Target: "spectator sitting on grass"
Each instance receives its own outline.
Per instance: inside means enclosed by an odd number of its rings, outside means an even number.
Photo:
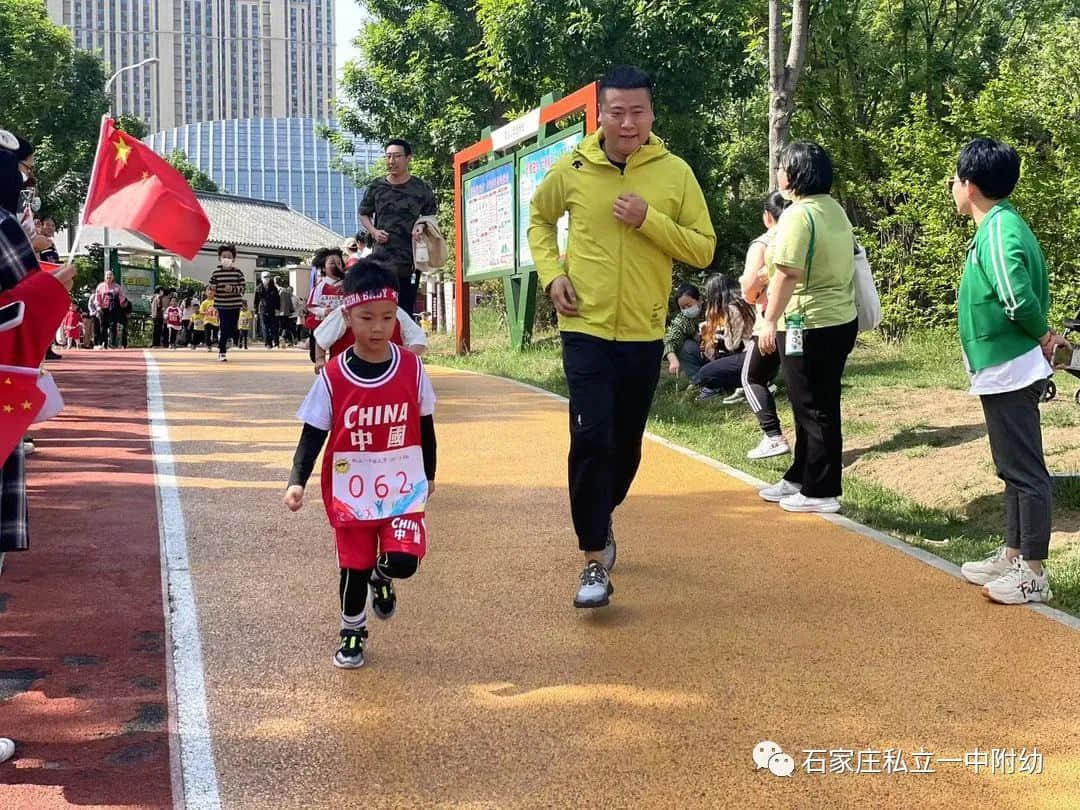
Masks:
[[[700,291],[695,285],[683,283],[677,290],[676,299],[679,311],[673,318],[668,328],[664,341],[664,350],[669,372],[674,375],[681,373],[692,380],[700,370],[705,361],[699,344],[700,326],[702,320]]]
[[[698,401],[705,401],[721,393],[731,393],[739,387],[745,349],[749,345],[755,317],[753,308],[742,296],[738,281],[728,276],[714,275],[707,283],[705,292],[706,316],[701,336],[702,352],[707,360],[693,381],[702,386]]]

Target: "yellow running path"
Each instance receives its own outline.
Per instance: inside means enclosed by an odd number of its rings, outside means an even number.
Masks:
[[[338,624],[334,549],[314,475],[304,511],[290,515],[280,503],[299,429],[293,415],[313,376],[305,356],[298,351],[232,353],[226,365],[201,352],[158,353],[202,636],[210,726],[224,808],[406,807],[501,808],[781,808],[1080,808],[1080,633],[1030,610],[990,605],[973,587],[904,554],[813,516],[793,516],[761,501],[751,487],[661,444],[647,441],[641,472],[615,523],[620,549],[611,608],[584,613],[570,606],[581,564],[570,524],[566,486],[566,405],[507,381],[429,368],[438,396],[439,472],[429,514],[430,552],[416,577],[400,585],[398,613],[388,624],[372,619],[368,664],[356,672],[332,667]],[[1000,775],[947,761],[971,752],[1026,747],[1042,754],[1042,774]],[[797,763],[791,779],[755,769],[750,752],[759,740],[775,740]],[[849,765],[865,772],[817,774],[803,768],[808,749],[853,752]],[[886,748],[901,749],[908,773],[866,772],[881,769]],[[811,764],[844,768],[844,757],[823,752]]]

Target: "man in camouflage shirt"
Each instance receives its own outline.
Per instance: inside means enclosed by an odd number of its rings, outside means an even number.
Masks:
[[[361,224],[374,237],[375,243],[371,257],[396,272],[400,284],[399,304],[410,316],[414,314],[419,277],[413,262],[413,237],[414,225],[419,217],[436,214],[436,203],[433,190],[426,182],[410,174],[412,152],[411,145],[403,139],[395,139],[388,142],[384,150],[389,170],[387,177],[374,181],[367,186],[359,211]]]

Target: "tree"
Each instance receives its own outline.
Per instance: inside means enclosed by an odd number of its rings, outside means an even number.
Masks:
[[[218,193],[219,188],[215,182],[188,160],[183,150],[175,149],[166,159],[168,163],[178,170],[188,182],[192,189]]]
[[[43,213],[53,216],[61,226],[74,220],[86,193],[101,117],[108,110],[108,100],[104,93],[104,66],[99,56],[74,48],[69,31],[48,21],[44,3],[34,0],[0,0],[0,96],[4,104],[3,125],[35,143],[39,192],[44,202]]]
[[[116,127],[135,138],[141,140],[149,134],[149,127],[142,119],[134,115],[123,114],[116,116]]]
[[[769,115],[769,188],[775,188],[777,167],[780,154],[790,141],[791,120],[795,107],[795,92],[805,64],[809,34],[809,0],[792,0],[790,41],[785,58],[783,19],[780,0],[769,0],[769,84],[770,92]]]

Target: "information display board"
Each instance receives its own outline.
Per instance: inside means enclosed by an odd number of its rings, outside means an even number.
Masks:
[[[149,314],[150,308],[150,303],[156,283],[156,271],[152,268],[137,267],[129,265],[120,265],[118,276],[119,283],[123,285],[132,304],[132,312],[136,314]]]
[[[583,139],[583,126],[578,125],[558,139],[519,153],[517,160],[517,181],[518,243],[519,271],[535,268],[527,236],[531,202],[537,188],[553,165],[562,157],[573,150]],[[557,232],[560,260],[565,260],[568,238],[569,216],[565,213],[558,223]]]
[[[464,269],[465,279],[471,281],[512,273],[515,268],[514,167],[512,157],[483,167],[463,178],[465,254]]]

